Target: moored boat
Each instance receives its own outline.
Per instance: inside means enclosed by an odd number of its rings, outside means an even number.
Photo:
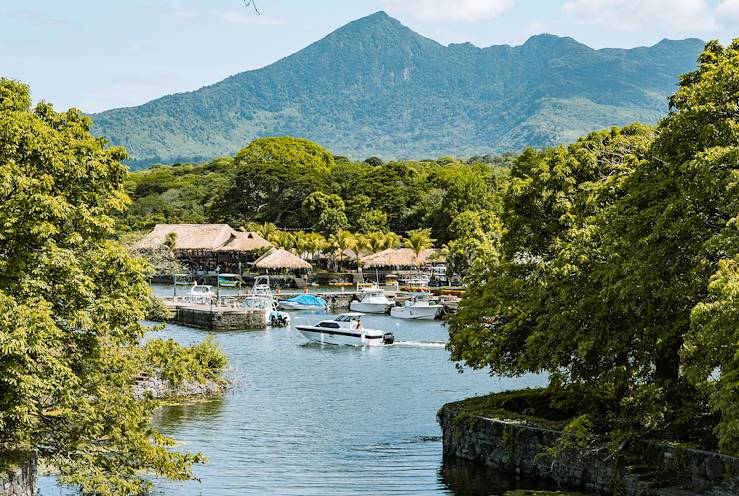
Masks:
[[[285,312],[278,311],[278,303],[273,294],[270,287],[269,276],[261,276],[256,278],[251,292],[244,298],[242,306],[247,309],[256,309],[264,311],[265,318],[265,322],[268,326],[277,327],[283,327],[289,325],[290,321],[289,315]]]
[[[390,311],[391,317],[403,319],[420,320],[432,320],[436,318],[442,310],[443,306],[432,302],[428,293],[414,293],[406,300],[404,305],[392,307]]]
[[[392,301],[388,299],[383,290],[378,288],[376,285],[368,288],[363,287],[359,289],[359,300],[350,302],[350,309],[354,312],[373,313],[386,314],[393,305]]]
[[[200,285],[195,282],[190,289],[190,290],[185,296],[185,301],[189,303],[198,304],[209,304],[218,296],[211,285]]]
[[[304,294],[288,299],[279,301],[280,308],[287,310],[322,310],[327,308],[327,301],[324,299],[315,295],[309,294]]]
[[[218,285],[221,287],[230,288],[234,288],[238,286],[241,281],[241,277],[237,274],[232,274],[224,273],[218,275]]]
[[[343,314],[332,320],[323,320],[314,325],[301,325],[295,326],[308,341],[320,343],[338,345],[369,346],[380,346],[394,343],[394,334],[380,330],[364,328],[362,321],[362,313],[353,312]]]

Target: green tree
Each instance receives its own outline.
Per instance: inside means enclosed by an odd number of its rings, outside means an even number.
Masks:
[[[303,202],[302,207],[304,218],[313,228],[327,236],[334,234],[340,230],[348,228],[349,223],[345,211],[345,205],[341,197],[335,194],[328,195],[320,191],[311,193]]]
[[[388,215],[383,211],[379,209],[372,209],[364,212],[355,222],[357,229],[363,232],[376,231],[388,231]]]
[[[416,264],[420,266],[420,254],[427,249],[432,247],[435,240],[431,238],[431,229],[418,229],[414,230],[408,231],[404,245],[414,251]]]
[[[465,278],[471,273],[480,273],[485,271],[487,267],[497,264],[500,251],[500,238],[503,227],[499,219],[492,211],[486,210],[479,211],[464,211],[455,217],[448,229],[451,240],[444,246],[443,253],[446,259],[447,269],[448,274],[457,274]]]
[[[122,148],[105,148],[105,140],[90,135],[91,120],[75,109],[59,113],[43,101],[33,108],[27,86],[0,78],[0,317],[0,444],[3,450],[33,447],[46,462],[59,469],[63,481],[80,486],[84,492],[99,494],[141,494],[150,484],[141,473],[181,479],[190,477],[190,465],[202,458],[169,450],[173,443],[150,425],[152,402],[134,400],[132,386],[139,368],[139,341],[145,330],[140,323],[153,299],[146,279],[146,265],[113,241],[113,212],[122,210],[129,201],[122,188],[127,169],[119,162],[127,156]]]
[[[333,252],[338,259],[338,266],[339,270],[342,270],[342,264],[344,256],[344,252],[349,249],[354,249],[357,243],[356,239],[350,231],[342,230],[328,237],[327,241],[333,250]]]
[[[326,150],[308,140],[289,137],[256,139],[233,158],[236,172],[229,187],[225,189],[214,203],[210,215],[213,220],[240,223],[248,221],[267,222],[293,227],[300,225],[300,211],[303,200],[313,192],[322,189],[326,185],[329,173],[334,164],[333,156]]]
[[[469,289],[450,327],[450,348],[453,359],[465,361],[473,367],[490,367],[493,373],[514,374],[547,371],[552,385],[589,385],[596,392],[623,397],[647,377],[643,375],[653,364],[647,355],[655,350],[654,341],[648,341],[630,313],[628,302],[617,302],[618,292],[626,298],[630,291],[612,282],[617,280],[601,272],[613,267],[608,262],[618,255],[603,248],[604,228],[614,223],[615,206],[624,195],[627,179],[644,165],[654,134],[650,127],[635,126],[592,133],[570,146],[539,151],[527,150],[515,161],[503,198],[502,220],[504,225],[498,263],[478,267],[468,276]],[[461,216],[453,225],[452,236],[470,234],[473,223]],[[645,404],[639,415],[633,414],[634,421],[644,420],[653,411]],[[487,324],[496,316],[503,316],[498,325]]]

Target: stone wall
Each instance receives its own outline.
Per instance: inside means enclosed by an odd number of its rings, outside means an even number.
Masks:
[[[211,309],[207,307],[199,308],[194,308],[194,306],[179,306],[170,310],[171,314],[170,321],[181,324],[205,329],[224,330],[265,329],[266,325],[264,310],[226,309],[215,307]]]
[[[36,495],[36,479],[37,467],[35,455],[30,454],[15,454],[11,455],[0,455],[0,462],[2,462],[0,469],[0,496],[32,496]]]
[[[647,448],[644,459],[650,462],[643,465],[623,466],[615,461],[605,449],[581,455],[576,453],[562,454],[556,460],[544,453],[561,436],[561,432],[504,420],[481,417],[464,417],[446,406],[438,413],[443,435],[444,455],[480,462],[493,469],[548,481],[566,488],[584,490],[606,495],[631,496],[650,496],[664,494],[703,494],[713,496],[739,496],[739,459],[704,451],[652,444]]]

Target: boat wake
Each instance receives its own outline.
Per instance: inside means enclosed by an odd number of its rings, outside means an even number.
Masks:
[[[412,341],[397,341],[391,346],[396,347],[402,347],[425,348],[444,348],[447,343],[445,342],[434,342]]]

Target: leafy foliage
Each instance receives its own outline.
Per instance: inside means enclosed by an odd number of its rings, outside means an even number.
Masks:
[[[209,339],[191,347],[185,347],[172,340],[155,339],[147,342],[142,349],[142,361],[151,372],[160,371],[163,378],[167,380],[175,387],[185,381],[206,382],[212,381],[219,382],[223,380],[220,374],[227,364],[227,359],[223,352]]]
[[[388,231],[404,232],[420,228],[432,228],[432,237],[443,243],[452,239],[448,228],[456,216],[464,211],[499,210],[498,190],[505,181],[511,156],[499,159],[488,157],[497,166],[479,162],[471,163],[447,157],[436,160],[393,162],[375,166],[342,160],[337,163],[321,148],[293,138],[268,138],[248,146],[249,151],[233,159],[223,158],[201,165],[186,164],[169,167],[161,166],[129,174],[127,186],[134,201],[131,209],[119,217],[119,231],[150,229],[157,222],[228,222],[236,227],[247,225],[269,239],[269,233],[260,231],[259,226],[265,225],[316,230],[327,236],[350,228],[357,232]],[[258,158],[258,154],[269,149],[269,157]],[[307,161],[306,149],[315,160]],[[244,157],[249,157],[250,163],[243,163]]]
[[[142,493],[150,484],[141,476],[144,472],[177,479],[190,478],[190,466],[203,457],[171,451],[172,442],[150,426],[151,403],[135,401],[131,388],[140,364],[138,342],[146,329],[140,324],[153,300],[146,278],[148,268],[142,260],[133,258],[119,244],[109,241],[115,224],[111,214],[122,210],[129,201],[122,189],[127,170],[119,161],[126,157],[123,148],[105,148],[106,142],[89,134],[90,119],[74,109],[59,114],[43,101],[33,109],[27,86],[0,78],[0,283],[0,449],[35,448],[47,463],[58,468],[64,481],[79,486],[84,492],[102,495]]]
[[[681,77],[679,89],[670,100],[671,112],[654,130],[639,125],[593,133],[570,146],[540,151],[528,150],[517,159],[503,197],[501,260],[492,267],[478,270],[450,330],[452,358],[502,374],[548,371],[553,387],[583,386],[616,402],[605,427],[615,439],[649,435],[711,443],[705,428],[713,428],[720,447],[726,453],[739,453],[736,326],[737,321],[736,266],[739,244],[737,225],[739,170],[736,101],[739,96],[739,43],[725,49],[712,41],[700,58],[698,70]]]

